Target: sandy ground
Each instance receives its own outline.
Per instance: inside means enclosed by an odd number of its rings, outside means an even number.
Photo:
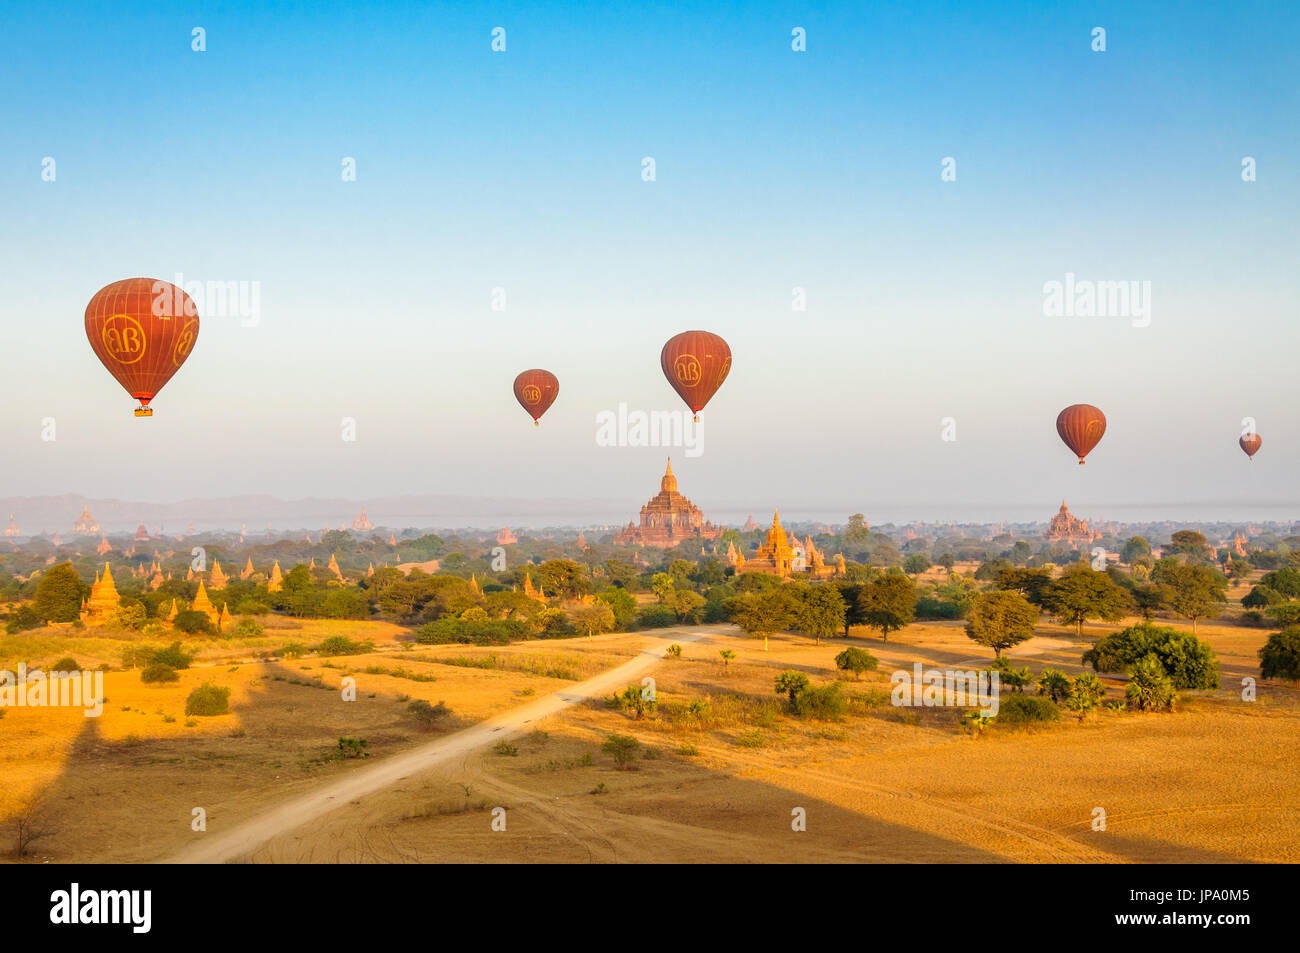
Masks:
[[[1258,702],[1241,700],[1241,679],[1257,674],[1257,651],[1267,631],[1201,623],[1197,630],[1220,654],[1224,686],[1216,692],[1188,693],[1174,714],[1148,715],[1109,711],[1032,729],[994,728],[972,737],[952,709],[901,710],[887,704],[888,672],[913,665],[972,668],[991,659],[953,623],[911,625],[884,644],[864,631],[817,645],[802,637],[774,637],[769,652],[728,626],[700,632],[697,643],[669,633],[644,633],[483,649],[458,646],[412,650],[380,637],[373,655],[336,659],[214,666],[186,671],[180,686],[143,687],[133,673],[110,673],[109,704],[101,720],[51,710],[11,712],[0,727],[0,764],[9,783],[0,794],[0,817],[12,814],[24,797],[42,791],[53,833],[39,843],[36,860],[138,861],[247,855],[256,861],[665,862],[869,861],[1198,862],[1300,860],[1300,763],[1293,754],[1300,727],[1300,696],[1295,687],[1261,682]],[[588,701],[523,720],[516,713],[557,692],[636,659],[665,635],[683,644],[683,657],[649,661],[660,701],[657,714],[638,719],[599,700],[620,687],[626,673],[611,676]],[[881,659],[880,671],[843,684],[856,701],[842,720],[821,722],[790,715],[772,688],[776,673],[796,668],[818,685],[834,678],[833,656],[848,643],[866,647]],[[1038,636],[1008,653],[1018,665],[1078,672],[1081,652],[1114,626],[1085,626],[1082,641],[1068,628],[1045,623]],[[204,678],[232,686],[232,714],[186,726],[183,716],[165,719]],[[447,701],[456,717],[442,732],[423,734],[404,713],[407,697]],[[635,736],[643,747],[631,770],[619,770],[600,745],[612,732]],[[505,714],[507,728],[467,735],[485,743],[447,745],[437,763],[422,760],[458,731]],[[373,759],[339,761],[328,758],[338,735],[367,738]],[[359,682],[358,702],[340,703],[337,680],[351,671]],[[688,703],[708,698],[712,715],[700,722],[684,715]],[[208,810],[207,832],[189,829],[193,806]],[[1122,680],[1107,679],[1111,699],[1122,696]],[[806,816],[806,831],[791,829],[797,808]],[[519,731],[501,754],[494,743],[515,729]],[[1105,811],[1106,830],[1092,829],[1097,808]],[[725,667],[717,654],[725,646],[738,656]],[[493,668],[466,667],[492,656]]]

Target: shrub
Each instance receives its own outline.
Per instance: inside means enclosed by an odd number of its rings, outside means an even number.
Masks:
[[[283,645],[280,649],[280,653],[283,658],[298,658],[305,654],[309,651],[309,647],[303,643],[292,641]]]
[[[229,704],[230,688],[217,686],[205,682],[190,693],[186,701],[185,712],[186,716],[217,716],[229,713]]]
[[[857,647],[849,647],[835,656],[835,663],[838,669],[849,672],[857,676],[864,672],[876,670],[878,666],[878,659],[868,651]]]
[[[518,755],[518,747],[503,738],[495,744],[494,749],[498,755],[513,757]]]
[[[236,624],[231,633],[233,637],[246,638],[254,638],[262,636],[264,632],[263,626],[255,620],[248,618],[242,618]]]
[[[1104,686],[1098,677],[1092,673],[1084,672],[1077,676],[1073,681],[1066,704],[1067,709],[1078,712],[1086,712],[1094,709],[1100,705],[1105,695],[1105,690]]]
[[[999,685],[1009,688],[1016,692],[1021,692],[1031,681],[1031,676],[1028,667],[1017,669],[1011,666],[1010,662],[1004,658],[997,658],[989,671],[996,671],[999,675]]]
[[[810,681],[805,674],[791,670],[787,670],[775,677],[775,694],[787,694],[792,709],[794,707],[798,696],[810,688]]]
[[[353,759],[364,758],[369,756],[365,749],[368,745],[368,740],[349,737],[339,737],[337,744],[337,749],[340,756],[347,759]]]
[[[141,681],[149,684],[179,681],[179,676],[176,670],[169,666],[158,662],[151,662],[144,667],[141,673]]]
[[[682,649],[681,645],[674,643],[667,648],[666,653],[669,657],[676,658],[680,658],[682,654]]]
[[[1000,723],[1020,723],[1057,721],[1060,717],[1060,711],[1056,704],[1048,697],[1026,695],[1022,693],[1014,693],[1000,700],[996,721]]]
[[[1206,689],[1219,687],[1219,665],[1211,647],[1194,636],[1173,628],[1144,622],[1104,638],[1082,656],[1082,660],[1099,672],[1121,672],[1149,656],[1154,656],[1172,682],[1174,689]]]
[[[1260,584],[1268,587],[1290,598],[1300,598],[1300,568],[1286,567],[1266,573],[1261,579]]]
[[[6,623],[6,633],[12,634],[40,627],[44,623],[39,615],[31,605],[22,604],[11,616]]]
[[[1242,606],[1249,608],[1261,608],[1286,602],[1286,596],[1262,583],[1253,587],[1251,592],[1241,599]]]
[[[189,634],[211,634],[214,630],[208,617],[205,613],[189,609],[178,612],[173,622],[174,629]]]
[[[357,641],[341,635],[327,637],[315,648],[319,655],[329,657],[365,654],[374,650],[374,644],[370,641]]]
[[[963,619],[968,615],[971,605],[970,601],[956,602],[948,601],[926,596],[918,600],[915,611],[915,618],[919,620],[954,620]]]
[[[1300,602],[1285,603],[1268,607],[1263,612],[1276,624],[1282,627],[1287,627],[1300,623]]]
[[[1271,635],[1265,645],[1258,651],[1261,662],[1261,674],[1262,678],[1300,679],[1300,626],[1291,626],[1281,632]]]
[[[194,657],[182,650],[180,641],[176,641],[166,648],[150,651],[147,660],[149,662],[162,664],[174,669],[180,670],[189,668]]]
[[[530,638],[533,632],[525,621],[518,619],[494,619],[475,621],[449,617],[425,624],[415,630],[415,640],[422,644],[456,644],[501,645]]]
[[[641,609],[637,616],[637,627],[642,628],[660,628],[667,627],[677,624],[677,615],[668,607],[664,605],[650,605]]]
[[[842,694],[838,682],[807,689],[797,695],[793,703],[794,710],[799,716],[823,720],[837,720],[842,717],[847,707],[847,702]]]
[[[1176,699],[1173,683],[1158,657],[1154,653],[1144,657],[1133,664],[1129,682],[1126,688],[1126,695],[1129,705],[1134,708],[1145,711],[1171,709]]]
[[[1045,695],[1058,704],[1070,695],[1071,688],[1069,678],[1063,673],[1054,669],[1045,669],[1040,675],[1038,682],[1038,690],[1040,695]]]
[[[418,699],[410,702],[408,706],[408,711],[415,719],[421,728],[428,730],[436,726],[450,716],[451,712],[443,700],[434,705],[423,699]]]
[[[615,734],[610,734],[600,747],[602,751],[611,755],[617,768],[625,771],[634,761],[636,753],[640,746],[640,741],[630,736]]]
[[[80,671],[80,667],[74,658],[69,656],[65,656],[52,664],[49,668],[50,674],[61,673],[71,673]]]

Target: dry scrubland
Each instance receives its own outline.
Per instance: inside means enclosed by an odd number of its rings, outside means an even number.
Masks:
[[[1197,628],[1220,655],[1224,688],[1216,692],[1184,692],[1177,713],[1148,715],[1108,711],[1034,728],[992,727],[976,738],[952,709],[897,709],[888,703],[888,672],[913,665],[968,668],[987,664],[992,654],[966,638],[959,623],[921,623],[897,633],[887,645],[857,629],[850,643],[774,636],[768,651],[728,626],[704,627],[705,636],[654,667],[659,711],[638,720],[598,701],[579,704],[538,727],[447,767],[410,775],[390,788],[275,838],[253,854],[255,860],[298,861],[1181,861],[1300,861],[1300,762],[1293,755],[1300,732],[1300,690],[1262,682],[1257,703],[1240,701],[1240,678],[1258,673],[1256,653],[1268,631],[1207,623]],[[304,622],[278,627],[249,642],[204,641],[204,655],[171,686],[143,686],[137,672],[108,672],[103,718],[56,710],[11,710],[0,724],[0,817],[8,818],[39,791],[49,835],[36,845],[36,860],[141,861],[165,858],[297,793],[375,762],[333,757],[339,736],[365,738],[375,759],[396,753],[613,667],[672,633],[645,633],[489,647],[402,645],[403,628],[379,623]],[[844,682],[850,710],[837,722],[790,715],[772,689],[777,672],[797,668],[819,685],[836,677],[833,658],[847,643],[866,647],[881,659],[880,671]],[[3,665],[72,655],[84,665],[118,661],[122,641],[42,634],[0,640]],[[1016,664],[1078,673],[1081,652],[1116,626],[1088,625],[1080,641],[1071,628],[1043,624],[1037,637],[1007,653]],[[252,657],[287,641],[315,642],[334,633],[376,642],[368,655],[257,662]],[[182,709],[189,690],[204,680],[231,687],[231,715],[187,721]],[[446,702],[454,714],[443,727],[423,732],[405,710],[410,699]],[[600,745],[612,732],[636,737],[641,745],[631,770],[620,770]],[[337,686],[345,673],[358,677],[358,701],[342,704]],[[190,832],[190,811],[196,805],[207,809],[209,835]],[[491,831],[491,807],[506,807],[507,831]],[[807,810],[808,831],[791,832],[791,809]],[[1107,832],[1089,828],[1095,806],[1108,812]],[[1122,680],[1106,678],[1110,699],[1122,698]],[[720,647],[738,655],[724,668]]]

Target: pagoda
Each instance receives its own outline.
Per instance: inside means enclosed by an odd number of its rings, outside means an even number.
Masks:
[[[332,553],[327,567],[328,571],[332,572],[338,580],[342,580],[343,578],[336,556],[336,553]]]
[[[136,542],[146,542],[150,540],[150,536],[144,523],[142,521],[138,527],[134,537]]]
[[[202,612],[212,623],[217,624],[219,617],[219,613],[211,602],[201,579],[200,579],[197,592],[191,607],[191,611]]]
[[[354,532],[362,532],[369,531],[374,529],[374,525],[368,520],[364,507],[359,516],[353,520],[351,527]]]
[[[713,540],[722,534],[722,528],[704,520],[699,508],[678,492],[678,485],[669,460],[666,471],[662,479],[660,492],[641,508],[639,525],[630,521],[614,538],[615,545],[641,545],[667,549],[690,539]]]
[[[277,560],[274,563],[268,582],[268,592],[274,593],[280,591],[282,587],[282,573]]]
[[[21,535],[21,532],[14,519],[14,514],[10,511],[8,524],[4,531],[4,536],[11,538],[17,537]]]
[[[82,514],[77,520],[74,525],[74,535],[100,535],[100,528],[97,522],[88,511],[88,506],[84,506]]]
[[[213,589],[223,589],[228,584],[229,578],[227,574],[223,572],[220,566],[219,560],[214,560],[214,567],[210,575],[210,581]]]
[[[91,593],[86,603],[82,616],[87,621],[102,621],[119,608],[120,597],[115,585],[109,563],[106,562],[102,578],[97,573],[95,582],[92,586]]]
[[[394,534],[390,532],[390,536],[388,542],[389,546],[394,547],[397,545],[396,540]]]
[[[756,554],[746,559],[738,552],[735,564],[735,573],[761,572],[781,577],[800,576],[815,578],[826,578],[842,574],[844,564],[842,556],[838,557],[834,568],[826,567],[824,555],[815,547],[809,535],[801,545],[779,522],[779,512],[774,512],[773,522]]]
[[[1048,529],[1044,534],[1047,540],[1053,542],[1089,542],[1100,538],[1101,534],[1090,529],[1088,522],[1071,515],[1063,499],[1059,512],[1051,518]]]
[[[223,603],[223,605],[217,620],[217,625],[218,631],[222,631],[232,626],[233,620],[228,610],[227,604]]]
[[[517,536],[508,528],[501,528],[496,536],[496,542],[500,545],[512,545],[518,542]]]
[[[241,580],[247,580],[253,575],[255,571],[250,557],[247,558],[246,565],[240,574]]]
[[[106,537],[101,537],[101,540],[96,549],[97,554],[104,555],[112,551],[112,545],[107,541]]]
[[[751,513],[742,528],[742,532],[752,532],[758,530],[759,526],[755,521],[752,513]]]

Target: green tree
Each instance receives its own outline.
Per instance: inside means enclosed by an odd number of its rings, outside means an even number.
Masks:
[[[624,588],[618,587],[613,587],[596,595],[596,600],[609,606],[614,618],[614,631],[626,631],[634,622],[636,617],[637,605],[635,598]]]
[[[1003,650],[1021,643],[1032,637],[1039,613],[1039,609],[1018,593],[1011,591],[992,591],[976,595],[966,621],[965,630],[970,639],[994,649],[996,657],[1000,659]]]
[[[1120,552],[1120,562],[1132,566],[1135,560],[1142,556],[1149,556],[1151,552],[1150,542],[1143,536],[1138,535],[1130,538],[1126,541]]]
[[[1130,705],[1137,709],[1146,711],[1172,708],[1176,698],[1173,685],[1160,662],[1155,656],[1151,655],[1143,658],[1133,665],[1126,691],[1126,696]]]
[[[887,642],[889,632],[899,630],[913,621],[916,602],[915,584],[904,574],[888,573],[866,584],[860,596],[861,610],[865,625],[881,630],[882,640]]]
[[[851,646],[835,656],[835,663],[838,669],[850,672],[856,677],[866,671],[871,671],[876,669],[878,665],[878,659],[869,652],[863,649]]]
[[[903,562],[903,569],[906,574],[913,576],[917,576],[923,573],[930,568],[931,564],[929,559],[926,555],[919,553],[914,553],[906,557]]]
[[[636,753],[641,746],[639,741],[634,737],[617,734],[610,734],[602,744],[601,749],[612,757],[618,770],[627,770],[633,765]]]
[[[1116,584],[1106,572],[1094,570],[1083,562],[1071,567],[1044,592],[1043,599],[1045,608],[1063,622],[1076,624],[1077,634],[1081,636],[1084,622],[1095,618],[1113,622],[1120,620],[1131,606],[1131,600],[1127,592]]]
[[[1069,696],[1071,689],[1070,680],[1062,671],[1049,668],[1042,671],[1037,684],[1039,693],[1050,697],[1053,702],[1059,704]]]
[[[847,545],[865,545],[870,539],[870,530],[866,523],[864,514],[857,513],[851,515],[843,535],[843,542]]]
[[[1290,680],[1300,679],[1300,626],[1290,626],[1282,631],[1271,635],[1266,644],[1258,651],[1261,662],[1261,677],[1268,679],[1276,678]]]
[[[660,603],[667,603],[669,597],[675,588],[675,582],[673,578],[670,574],[663,572],[656,572],[651,579],[651,589],[658,599]]]
[[[1181,565],[1177,564],[1169,565],[1161,564],[1157,582],[1169,589],[1169,604],[1172,609],[1192,621],[1192,630],[1195,634],[1197,621],[1213,612],[1218,605],[1226,601],[1225,582],[1220,574],[1204,566],[1192,564]]]
[[[576,628],[590,639],[597,633],[606,632],[613,629],[615,622],[615,617],[613,611],[607,603],[596,601],[589,605],[583,605],[575,609],[571,614],[572,620]]]
[[[733,604],[732,621],[751,637],[763,637],[764,651],[768,651],[768,639],[770,634],[784,630],[790,625],[792,617],[791,600],[783,588],[771,588],[762,592],[743,595],[736,598]]]
[[[805,588],[799,595],[794,611],[794,625],[797,631],[813,636],[818,645],[822,637],[830,638],[836,634],[844,624],[846,609],[845,603],[836,587],[829,584],[815,584]]]
[[[810,688],[810,681],[806,674],[788,669],[775,677],[775,688],[776,694],[784,694],[788,696],[790,705],[794,707],[798,695]]]
[[[81,607],[88,590],[71,564],[65,561],[52,567],[41,574],[36,587],[33,608],[38,618],[44,622],[74,622],[79,619]]]

